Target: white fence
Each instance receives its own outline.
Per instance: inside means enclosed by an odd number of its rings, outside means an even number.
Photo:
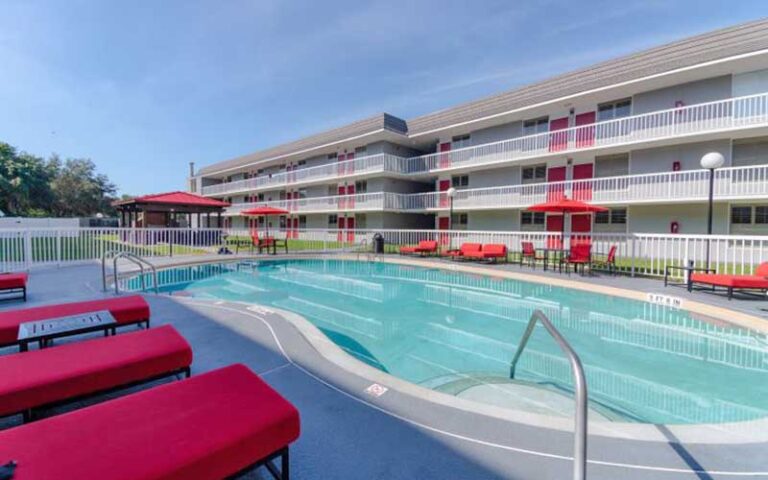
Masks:
[[[143,229],[80,228],[76,229],[0,229],[0,271],[23,270],[46,265],[68,265],[99,260],[104,253],[111,250],[128,251],[147,258],[181,255],[202,255],[216,253],[225,243],[231,251],[250,252],[250,232],[242,230],[198,229]],[[573,238],[591,242],[594,255],[606,254],[612,246],[617,246],[617,263],[620,271],[633,275],[662,276],[666,267],[687,265],[691,261],[700,266],[704,264],[708,248],[712,266],[720,272],[751,274],[757,265],[768,260],[768,236],[726,236],[643,234],[593,234]],[[288,238],[290,251],[294,253],[368,251],[372,248],[374,236],[377,232],[385,238],[385,253],[397,253],[400,246],[416,244],[420,240],[437,240],[442,250],[458,247],[465,242],[506,244],[510,252],[520,252],[522,241],[529,241],[539,248],[562,246],[559,233],[527,232],[409,230],[349,230],[297,229],[274,232],[279,237]],[[673,276],[680,276],[680,271],[673,271]]]

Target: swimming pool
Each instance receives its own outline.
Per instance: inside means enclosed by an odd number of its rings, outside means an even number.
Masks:
[[[171,268],[159,272],[162,291],[198,297],[267,305],[297,313],[319,328],[327,337],[352,356],[380,370],[423,387],[470,400],[520,410],[558,416],[572,416],[572,382],[568,363],[553,340],[539,326],[519,362],[515,380],[509,379],[509,364],[532,312],[538,308],[548,316],[582,359],[589,387],[591,418],[606,421],[677,424],[718,423],[750,420],[768,416],[768,342],[764,335],[697,317],[692,313],[645,302],[553,286],[443,270],[376,262],[301,259],[209,264]],[[127,280],[127,289],[139,289],[138,278]]]

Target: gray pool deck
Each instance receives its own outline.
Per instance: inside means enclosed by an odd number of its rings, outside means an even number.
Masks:
[[[435,403],[393,389],[378,398],[364,393],[371,380],[341,369],[322,355],[293,324],[274,312],[247,309],[244,305],[204,301],[187,297],[146,294],[152,309],[153,325],[172,324],[190,341],[194,351],[193,375],[236,362],[247,364],[299,408],[302,420],[302,433],[291,452],[292,479],[571,479],[572,433],[504,420]],[[667,441],[648,441],[590,435],[588,475],[589,479],[693,479],[768,478],[768,442],[719,444],[715,443],[680,443],[661,425],[658,429]],[[1,310],[111,296],[101,291],[101,272],[96,264],[31,271],[28,304],[12,301],[0,302]],[[665,288],[659,280],[599,276],[582,278],[571,274],[571,279],[618,287],[679,296],[766,317],[767,301],[732,300],[702,292],[689,293],[682,288]],[[11,427],[21,422],[17,417],[0,420],[0,427]],[[246,478],[269,478],[261,470]],[[517,266],[501,265],[488,268],[521,269]],[[13,349],[0,350],[0,354],[13,354]]]

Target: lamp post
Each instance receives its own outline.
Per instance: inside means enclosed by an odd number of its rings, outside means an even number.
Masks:
[[[453,249],[452,248],[452,237],[453,215],[453,206],[454,198],[457,192],[456,188],[452,187],[445,191],[449,199],[449,250]]]
[[[724,156],[718,152],[711,152],[704,155],[700,161],[701,167],[709,170],[709,184],[708,207],[708,212],[707,235],[712,236],[713,218],[713,207],[714,185],[714,174],[716,169],[722,167],[725,162]],[[709,268],[710,264],[710,238],[707,238],[706,247],[706,268]]]

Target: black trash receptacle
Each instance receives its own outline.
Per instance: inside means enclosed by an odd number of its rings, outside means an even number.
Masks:
[[[380,233],[376,233],[373,237],[373,249],[374,253],[379,254],[383,254],[384,252],[384,238]]]

